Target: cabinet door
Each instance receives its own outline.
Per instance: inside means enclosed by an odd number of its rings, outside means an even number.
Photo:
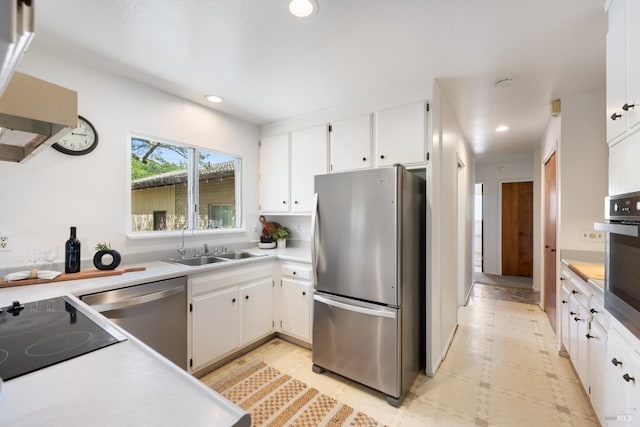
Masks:
[[[371,124],[372,114],[367,114],[351,118],[332,122],[330,135],[331,161],[331,172],[337,172],[351,170],[366,169],[371,167],[371,149],[372,145],[371,134],[372,133]]]
[[[606,350],[607,334],[604,328],[597,322],[593,321],[590,323],[589,338],[589,357],[590,361],[589,366],[590,371],[589,374],[589,392],[593,408],[600,421],[601,425],[604,425],[605,383],[604,385],[605,375],[604,373],[606,360]]]
[[[569,346],[568,350],[572,363],[575,368],[578,364],[578,321],[574,320],[578,317],[578,305],[577,298],[572,294],[569,299]]]
[[[569,306],[570,292],[567,286],[563,285],[562,287],[561,304],[561,340],[565,350],[569,354],[570,344],[570,322],[573,320],[569,314]]]
[[[635,107],[629,108],[625,114],[627,118],[627,126],[630,130],[636,127],[640,122],[640,24],[640,2],[636,1],[627,1],[627,26],[626,30],[627,38],[627,80],[626,103]]]
[[[611,5],[608,11],[609,29],[606,38],[606,86],[607,142],[610,143],[625,132],[626,124],[625,122],[626,118],[622,109],[626,96],[626,0],[616,0]],[[615,114],[615,120],[611,118]]]
[[[192,343],[193,369],[197,370],[225,354],[237,348],[238,344],[238,287],[232,288],[210,293],[192,298],[193,309],[192,314]]]
[[[637,427],[640,426],[640,355],[631,349],[629,351],[629,362],[623,375],[623,381],[626,382],[628,389],[629,412],[632,416],[632,420],[629,418],[629,426],[633,426]]]
[[[578,357],[575,367],[579,377],[586,392],[589,393],[589,389],[588,389],[590,381],[589,374],[590,369],[589,366],[589,347],[590,341],[587,337],[589,330],[590,315],[587,309],[583,305],[578,305],[578,315],[573,319],[577,324]]]
[[[299,281],[283,278],[282,281],[282,307],[281,305],[282,321],[281,326],[282,332],[304,340],[310,343],[310,318],[311,284],[308,282]]]
[[[312,203],[314,191],[314,175],[327,173],[327,125],[323,125],[292,132],[291,141],[291,212],[310,212],[312,208]]]
[[[260,207],[262,212],[289,212],[289,135],[285,134],[262,139],[260,149]]]
[[[628,352],[628,346],[618,334],[613,330],[609,329],[608,333],[606,355],[606,361],[604,366],[605,382],[605,409],[607,416],[616,417],[624,417],[630,415],[630,411],[628,387],[623,378],[623,376],[627,371],[629,363]],[[615,426],[626,426],[631,425],[626,422],[616,422]],[[618,418],[623,421],[625,418]]]
[[[263,337],[270,333],[273,329],[273,296],[272,279],[268,278],[251,284],[240,287],[239,291],[240,303],[240,346],[244,345],[259,338]]]
[[[426,110],[424,101],[405,106],[375,113],[375,153],[377,166],[389,166],[399,163],[405,165],[426,163]]]

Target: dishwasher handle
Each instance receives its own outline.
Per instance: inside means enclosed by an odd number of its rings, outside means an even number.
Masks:
[[[95,304],[85,299],[85,302],[98,312],[104,312],[122,309],[166,298],[180,293],[185,291],[185,287],[182,284],[171,288],[133,297],[125,297],[102,303],[97,300]],[[100,295],[96,295],[97,298]]]

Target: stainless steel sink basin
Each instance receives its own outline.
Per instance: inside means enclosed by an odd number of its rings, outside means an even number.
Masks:
[[[216,255],[217,257],[222,258],[229,260],[235,260],[249,258],[253,257],[257,257],[264,256],[259,254],[254,254],[246,252],[242,252],[238,251],[238,252],[227,253],[219,255]]]
[[[189,266],[198,266],[211,264],[221,262],[226,262],[229,260],[215,256],[209,256],[200,256],[189,258],[185,258],[181,259],[179,258],[167,259],[168,262],[176,263]]]

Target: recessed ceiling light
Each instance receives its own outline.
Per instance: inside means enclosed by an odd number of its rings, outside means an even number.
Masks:
[[[206,95],[205,98],[206,99],[210,102],[215,103],[221,103],[225,100],[221,97],[216,95]]]
[[[289,10],[294,16],[299,17],[306,17],[312,14],[316,9],[317,11],[318,6],[315,0],[291,0],[289,4]]]
[[[505,131],[509,130],[509,126],[503,125],[501,125],[496,128],[497,133],[498,132],[507,132]]]

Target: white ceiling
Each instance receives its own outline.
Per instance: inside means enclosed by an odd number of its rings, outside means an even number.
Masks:
[[[532,151],[539,144],[549,117],[551,101],[571,93],[604,88],[606,16],[602,0],[319,0],[319,12],[304,20],[288,14],[287,0],[55,0],[36,3],[36,35],[33,45],[100,67],[204,105],[203,94],[216,93],[227,100],[214,108],[260,125],[295,118],[377,97],[396,97],[401,94],[431,93],[431,81],[438,80],[479,160],[504,161]],[[513,85],[507,89],[494,88],[495,79],[513,77]],[[508,133],[496,134],[495,126],[505,123],[512,127]]]

